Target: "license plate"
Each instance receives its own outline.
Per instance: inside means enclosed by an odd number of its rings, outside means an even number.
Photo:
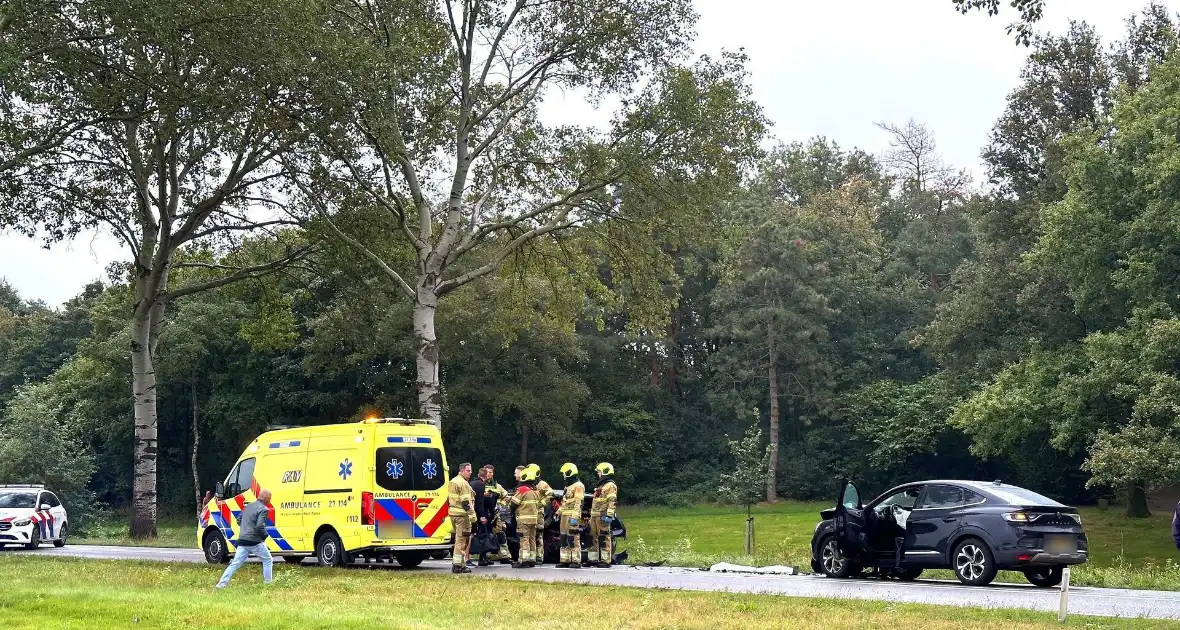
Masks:
[[[1051,535],[1045,537],[1045,551],[1051,554],[1071,554],[1077,552],[1077,540],[1075,536],[1055,536]]]

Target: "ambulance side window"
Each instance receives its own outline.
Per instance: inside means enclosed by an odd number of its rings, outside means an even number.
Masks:
[[[413,448],[412,452],[414,463],[413,474],[414,490],[427,491],[436,490],[442,487],[446,481],[444,475],[441,450],[433,448]]]
[[[251,458],[242,461],[239,468],[238,478],[238,482],[241,486],[243,490],[250,488],[255,467],[256,459]]]
[[[376,449],[375,470],[375,477],[378,484],[381,488],[391,491],[409,491],[414,489],[412,474],[413,464],[409,457],[409,449],[404,447],[384,447]]]

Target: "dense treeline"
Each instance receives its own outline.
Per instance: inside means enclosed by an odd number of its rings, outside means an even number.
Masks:
[[[749,99],[740,56],[675,67],[645,65],[660,45],[644,43],[609,63],[589,49],[560,52],[560,64],[586,54],[586,68],[656,77],[606,141],[541,126],[527,99],[491,114],[492,129],[473,127],[472,145],[503,131],[512,170],[471,171],[475,217],[489,203],[487,230],[452,214],[445,193],[434,211],[426,195],[373,183],[408,164],[385,141],[409,133],[438,135],[422,154],[438,158],[455,128],[412,117],[401,131],[390,126],[402,112],[344,108],[359,129],[288,119],[246,151],[274,152],[254,175],[288,185],[246,187],[241,198],[297,199],[253,231],[225,210],[217,241],[181,239],[152,263],[135,258],[58,309],[27,300],[0,282],[0,480],[42,479],[73,501],[130,508],[143,459],[144,403],[128,347],[145,321],[154,382],[154,469],[163,510],[186,515],[250,440],[270,425],[340,422],[370,414],[419,415],[439,406],[450,460],[500,465],[614,462],[625,501],[678,504],[716,500],[717,477],[730,465],[726,442],[757,423],[773,453],[766,497],[831,498],[840,477],[856,477],[872,489],[919,477],[1001,478],[1074,502],[1125,496],[1132,514],[1145,512],[1144,491],[1180,479],[1180,155],[1175,116],[1180,97],[1177,23],[1161,6],[1149,5],[1110,46],[1083,23],[1058,36],[1034,37],[1022,78],[983,150],[988,182],[978,183],[939,156],[934,131],[912,121],[880,125],[892,138],[889,150],[875,156],[822,137],[757,152],[765,121]],[[30,172],[0,168],[0,200],[13,203],[4,220],[21,228],[50,224],[63,235],[96,219],[61,215],[41,201],[28,213]],[[375,96],[316,89],[323,76],[299,76],[308,93],[283,97],[316,115]],[[547,185],[566,192],[557,214],[519,218]],[[387,50],[374,60],[343,57],[357,73],[403,69]],[[661,124],[698,131],[686,155],[656,132]],[[682,25],[654,24],[669,52],[684,45]],[[576,152],[577,165],[548,170],[539,163]],[[485,93],[459,99],[459,117],[477,110]],[[216,205],[217,189],[193,192],[196,202]],[[344,152],[338,143],[358,138],[367,153]],[[610,29],[596,45],[618,47],[620,34]],[[152,276],[163,284],[149,300],[141,287]],[[254,116],[234,100],[215,106]],[[159,211],[183,218],[185,201]]]

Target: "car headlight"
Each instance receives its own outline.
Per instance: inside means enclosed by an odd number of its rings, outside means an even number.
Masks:
[[[20,519],[13,522],[14,527],[23,527],[28,525],[32,522],[30,518],[26,518],[24,519]]]

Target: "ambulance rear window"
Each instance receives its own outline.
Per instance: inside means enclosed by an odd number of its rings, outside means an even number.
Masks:
[[[376,449],[376,481],[381,488],[391,491],[428,491],[440,489],[445,482],[441,450],[433,448],[409,447],[385,447]]]

